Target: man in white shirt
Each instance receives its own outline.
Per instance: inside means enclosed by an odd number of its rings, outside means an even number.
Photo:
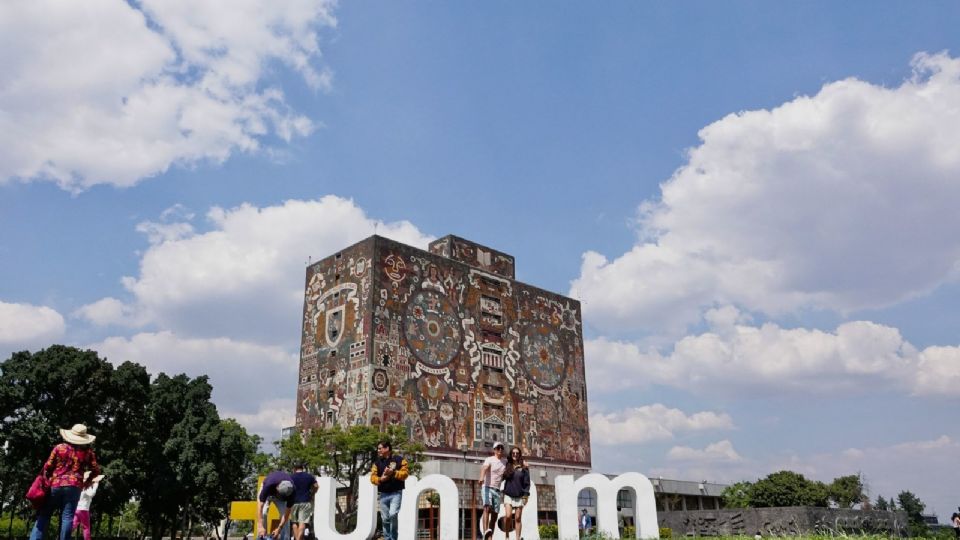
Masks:
[[[493,454],[483,462],[480,473],[481,492],[483,505],[483,513],[481,519],[484,540],[488,540],[492,537],[493,529],[502,500],[501,485],[507,462],[504,456],[504,444],[498,441],[493,444]]]

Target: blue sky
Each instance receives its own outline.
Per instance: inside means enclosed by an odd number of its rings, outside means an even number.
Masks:
[[[211,374],[219,408],[270,439],[292,419],[304,264],[375,232],[423,247],[432,238],[454,233],[513,254],[520,280],[577,297],[583,301],[594,458],[610,472],[636,470],[652,476],[731,482],[789,468],[822,480],[862,471],[873,497],[910,489],[945,519],[957,504],[960,382],[960,242],[956,237],[960,193],[960,6],[952,2],[729,2],[487,3],[267,1],[221,2],[95,0],[80,4],[14,0],[0,11],[0,151],[0,354],[59,342],[98,349],[112,361],[135,360],[155,371]]]

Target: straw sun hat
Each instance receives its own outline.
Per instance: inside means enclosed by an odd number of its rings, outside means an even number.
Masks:
[[[59,430],[62,437],[66,442],[77,445],[85,445],[93,443],[96,438],[96,436],[89,434],[85,425],[81,424],[76,424],[70,429],[61,429]]]

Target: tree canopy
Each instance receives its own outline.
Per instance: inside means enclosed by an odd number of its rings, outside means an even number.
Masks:
[[[854,474],[835,478],[828,487],[829,498],[840,508],[852,508],[854,505],[863,503],[869,500],[865,495],[863,482],[860,474]]]
[[[831,501],[839,507],[850,508],[866,500],[864,493],[865,489],[860,474],[849,475],[836,478],[829,484],[808,479],[796,472],[783,470],[771,474],[754,482],[745,481],[736,483],[727,487],[722,494],[724,505],[729,508],[800,506],[810,506],[827,507]]]
[[[0,364],[0,446],[5,448],[0,471],[0,505],[3,511],[25,514],[27,509],[22,496],[50,451],[60,440],[58,429],[83,422],[97,437],[94,448],[106,477],[95,501],[100,514],[119,514],[131,498],[138,499],[138,519],[158,538],[165,532],[185,528],[185,521],[214,523],[224,517],[228,502],[244,495],[243,481],[253,473],[259,438],[250,434],[234,420],[220,418],[217,409],[210,401],[212,389],[206,377],[169,376],[161,373],[152,380],[143,366],[127,361],[115,367],[93,351],[55,345],[35,353],[18,352]]]
[[[901,491],[897,497],[900,509],[906,512],[910,529],[910,535],[916,537],[925,536],[927,532],[927,527],[923,519],[922,514],[925,508],[925,504],[916,495],[909,491]]]

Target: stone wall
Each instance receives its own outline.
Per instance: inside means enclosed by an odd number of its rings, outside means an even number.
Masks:
[[[794,536],[805,534],[822,534],[826,535],[859,533],[880,534],[890,534],[896,536],[906,536],[907,516],[903,511],[894,512],[808,507],[782,507],[778,508],[736,509],[658,512],[660,527],[671,528],[674,537],[687,536],[753,535],[759,532],[763,537]]]

